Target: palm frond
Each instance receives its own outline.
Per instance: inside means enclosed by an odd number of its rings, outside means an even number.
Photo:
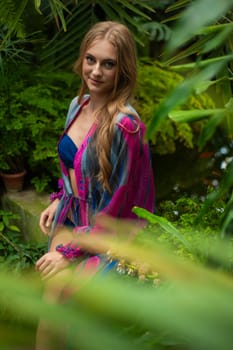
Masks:
[[[140,27],[135,18],[139,17],[150,21],[150,17],[146,14],[144,10],[153,12],[153,9],[143,2],[137,0],[132,3],[124,0],[119,0],[114,2],[110,2],[98,0],[93,2],[92,0],[87,1],[83,0],[79,0],[76,5],[74,4],[71,10],[71,15],[70,13],[64,17],[67,29],[65,33],[61,31],[56,33],[55,35],[45,47],[42,56],[42,61],[45,65],[49,58],[48,65],[55,69],[69,66],[73,63],[77,56],[78,49],[84,35],[91,26],[98,21],[105,20],[115,20],[124,23],[129,26],[133,33],[137,42],[141,45],[144,45],[140,38]]]

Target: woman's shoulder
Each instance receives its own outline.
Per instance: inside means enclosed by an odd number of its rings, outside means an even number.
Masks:
[[[79,97],[77,96],[72,99],[70,103],[69,109],[67,115],[65,126],[69,125],[69,124],[73,119],[77,113],[82,103],[89,98],[89,95],[84,95],[82,99],[81,103],[79,103]]]
[[[87,94],[85,94],[82,98],[81,102],[79,102],[79,96],[76,96],[71,100],[69,109],[72,109],[79,108],[82,103],[89,98],[89,95]]]
[[[128,133],[136,133],[142,128],[144,128],[144,125],[141,120],[139,116],[136,111],[132,109],[133,110],[128,110],[130,111],[126,113],[122,112],[119,112],[116,118],[116,124],[118,127],[118,128],[122,129]]]

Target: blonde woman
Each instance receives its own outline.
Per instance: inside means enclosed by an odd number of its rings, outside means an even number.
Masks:
[[[60,192],[51,194],[52,204],[42,212],[40,219],[41,230],[46,234],[60,225],[71,225],[74,233],[85,232],[95,232],[99,229],[94,224],[95,215],[107,214],[117,218],[136,218],[132,211],[133,206],[143,207],[153,213],[154,207],[154,185],[150,159],[149,146],[144,140],[145,128],[137,113],[130,104],[136,81],[136,53],[134,40],[131,33],[125,25],[110,21],[104,21],[96,24],[91,28],[84,38],[80,48],[80,55],[74,66],[74,71],[81,76],[82,83],[79,95],[72,100],[68,113],[65,129],[60,138],[58,146],[62,177],[59,181],[60,185]],[[36,266],[44,278],[48,278],[72,262],[83,253],[78,247],[74,247],[70,242],[55,241],[57,245],[52,244],[49,252],[39,259]],[[98,258],[94,261],[98,266]],[[89,258],[84,254],[85,260]]]
[[[152,212],[154,208],[154,187],[149,148],[148,144],[145,140],[145,126],[130,103],[132,98],[136,80],[136,55],[135,44],[131,33],[125,25],[110,21],[104,21],[96,24],[90,29],[84,38],[80,48],[80,55],[74,66],[74,71],[81,76],[82,84],[78,96],[73,99],[69,108],[64,130],[58,142],[58,152],[60,161],[62,177],[59,181],[60,191],[51,195],[52,203],[42,213],[40,219],[40,227],[43,232],[50,235],[50,247],[49,252],[42,256],[36,263],[36,267],[43,279],[47,279],[61,272],[71,264],[82,265],[82,270],[86,266],[95,272],[109,267],[106,259],[101,255],[85,252],[75,245],[72,237],[81,233],[98,234],[99,227],[94,224],[95,217],[104,213],[116,218],[138,219],[131,211],[134,206],[142,207]],[[46,327],[41,323],[38,329],[37,340],[37,349],[46,349],[44,338]],[[68,225],[72,230],[72,235],[67,234],[68,230],[58,236],[57,228]],[[51,289],[47,294],[47,300],[53,300]]]

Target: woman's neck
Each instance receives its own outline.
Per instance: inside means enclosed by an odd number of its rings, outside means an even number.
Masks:
[[[89,99],[86,103],[85,103],[82,109],[82,117],[86,119],[92,119],[96,121],[97,121],[99,112],[103,106],[105,102],[105,99],[95,98],[94,99],[91,95]]]
[[[101,109],[104,105],[106,103],[106,99],[104,98],[97,98],[90,96],[90,97],[89,101],[87,105],[87,109],[88,109],[90,113],[94,113]]]

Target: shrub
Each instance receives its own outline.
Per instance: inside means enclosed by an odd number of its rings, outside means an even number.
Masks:
[[[138,83],[136,91],[136,109],[147,126],[148,125],[158,106],[165,97],[184,79],[183,76],[173,71],[171,67],[163,65],[157,61],[154,61],[148,58],[143,58],[139,61],[138,70]],[[167,119],[161,123],[158,130],[152,137],[151,142],[153,152],[160,154],[168,154],[175,153],[178,144],[182,144],[184,148],[191,149],[195,147],[198,135],[205,122],[185,123],[176,123],[170,119]],[[206,93],[196,94],[188,99],[183,106],[185,110],[212,108],[214,107],[214,103],[210,96]]]

